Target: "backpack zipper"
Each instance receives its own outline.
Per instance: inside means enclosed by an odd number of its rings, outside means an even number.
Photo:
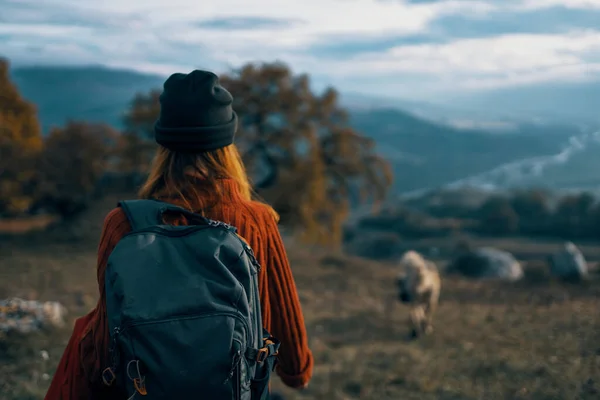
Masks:
[[[238,238],[242,244],[246,253],[249,257],[251,261],[251,262],[255,267],[258,273],[261,271],[261,266],[255,256],[255,254],[251,247],[248,246],[238,235]]]
[[[109,347],[109,352],[111,360],[111,368],[115,374],[118,366],[118,362],[119,354],[117,346],[118,342],[118,337],[126,330],[135,326],[142,326],[156,323],[160,323],[178,320],[187,320],[219,315],[226,315],[234,318],[241,322],[249,342],[254,343],[254,334],[250,330],[248,325],[244,319],[235,313],[223,312],[218,312],[216,313],[203,313],[194,315],[178,316],[167,318],[135,322],[137,321],[128,321],[124,324],[113,329],[112,341]]]
[[[162,318],[149,320],[139,321],[134,321],[130,320],[123,324],[122,324],[120,328],[114,328],[119,330],[119,334],[121,334],[126,330],[135,326],[140,326],[158,323],[168,322],[172,321],[181,320],[186,320],[203,318],[213,316],[229,316],[234,318],[240,321],[246,330],[246,334],[250,333],[249,332],[249,328],[243,318],[237,314],[232,312],[207,312],[209,313],[190,314],[186,315],[174,316],[167,318]]]
[[[221,221],[211,220],[209,218],[208,222],[210,226],[221,227],[235,234],[238,239],[242,245],[245,251],[249,257],[252,263],[256,268],[258,273],[261,269],[261,266],[255,256],[255,254],[251,247],[243,240],[237,234],[237,228],[233,226]]]
[[[240,353],[238,349],[239,358],[238,356],[237,361],[237,365],[235,371],[235,400],[241,400],[241,368],[242,358]]]
[[[230,231],[236,232],[237,230],[237,228],[233,227],[233,226],[221,221],[214,220],[208,219],[208,225],[215,227],[222,227]]]
[[[118,326],[113,329],[113,333],[111,342],[109,348],[109,354],[111,361],[111,367],[110,367],[114,375],[115,372],[116,373],[119,361],[118,359],[119,355],[117,347],[117,343],[118,337],[120,334],[120,329]]]

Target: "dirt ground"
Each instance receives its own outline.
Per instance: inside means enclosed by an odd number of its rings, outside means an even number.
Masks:
[[[600,399],[600,277],[596,272],[590,281],[581,283],[560,283],[549,278],[545,266],[531,249],[531,243],[527,243],[526,279],[518,283],[480,282],[444,277],[441,301],[434,323],[435,331],[431,336],[413,341],[408,340],[407,309],[394,301],[393,281],[398,272],[392,265],[288,246],[316,361],[314,375],[309,388],[301,392],[288,391],[275,376],[273,383],[274,389],[284,394],[286,399],[423,399],[537,399]],[[85,314],[96,303],[95,252],[101,219],[82,224],[90,234],[78,242],[54,243],[49,239],[35,240],[27,247],[17,241],[0,241],[0,298],[11,296],[45,300],[58,300],[68,307],[72,318]],[[72,324],[65,328],[51,332],[33,334],[25,338],[9,337],[0,338],[0,400],[25,400],[42,398],[69,337]],[[504,242],[483,243],[518,249],[520,241]]]

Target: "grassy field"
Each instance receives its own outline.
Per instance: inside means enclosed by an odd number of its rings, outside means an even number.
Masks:
[[[492,244],[526,253],[526,279],[519,283],[478,282],[446,277],[443,281],[441,304],[434,322],[435,331],[431,336],[415,341],[408,340],[407,309],[394,301],[393,281],[398,271],[391,265],[289,246],[289,251],[306,318],[312,348],[316,358],[316,368],[309,388],[301,392],[287,391],[275,377],[273,387],[285,395],[287,399],[486,399],[600,399],[600,277],[596,272],[590,281],[577,284],[560,283],[549,279],[541,255],[558,244],[503,240]],[[55,243],[47,239],[34,241],[27,247],[18,241],[0,241],[0,298],[19,296],[32,299],[57,300],[68,306],[72,319],[85,313],[96,303],[97,289],[95,278],[95,248],[102,215],[101,211],[92,220],[81,223],[76,230],[81,240],[73,243],[67,234]],[[9,337],[0,338],[0,400],[41,399],[72,330],[70,325],[62,330],[35,334],[25,338]],[[600,249],[589,246],[584,249],[593,258]],[[439,240],[435,243],[419,243],[414,246],[444,246]],[[50,357],[46,361],[41,355],[45,350]]]

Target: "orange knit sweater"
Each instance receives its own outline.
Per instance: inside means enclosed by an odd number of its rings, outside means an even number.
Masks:
[[[281,341],[277,373],[285,384],[295,388],[304,386],[312,376],[313,358],[308,346],[303,316],[286,252],[274,218],[263,204],[255,202],[247,202],[241,198],[234,182],[230,180],[223,180],[224,200],[206,212],[207,217],[225,222],[238,228],[238,232],[252,247],[262,268],[259,277],[259,287],[264,327]],[[117,243],[132,228],[121,208],[115,208],[106,216],[98,250],[97,274],[100,296],[97,306],[88,314],[75,322],[74,331],[62,357],[45,398],[46,400],[115,399],[115,393],[101,384],[101,371],[108,366],[108,349],[109,337],[105,305],[104,275],[108,257]]]

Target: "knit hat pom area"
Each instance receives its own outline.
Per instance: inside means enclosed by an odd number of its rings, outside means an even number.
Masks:
[[[209,151],[228,146],[233,143],[237,127],[237,116],[232,107],[233,97],[225,88],[220,85],[218,76],[211,72],[199,70],[195,70],[188,74],[175,73],[166,80],[163,86],[163,91],[159,98],[160,104],[160,115],[154,127],[155,139],[157,143],[173,151],[190,152],[200,152]]]

